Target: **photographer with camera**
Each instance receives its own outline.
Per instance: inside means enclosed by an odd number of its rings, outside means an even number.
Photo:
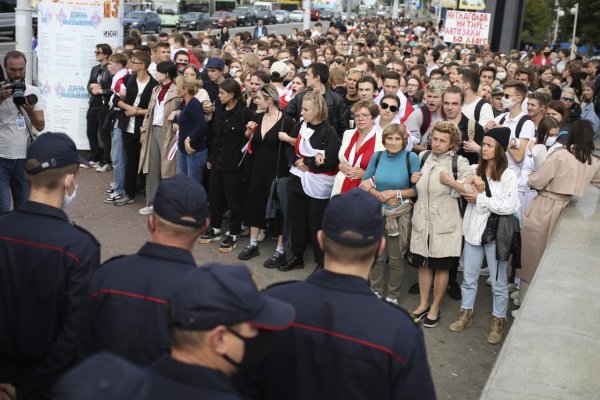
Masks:
[[[26,59],[25,55],[18,51],[8,51],[4,58],[4,67],[7,81],[2,83],[0,87],[0,214],[9,212],[11,203],[11,192],[13,207],[18,208],[28,197],[28,185],[24,173],[24,168],[28,141],[35,133],[43,130],[45,126],[44,113],[44,100],[38,88],[32,85],[25,85],[24,81],[25,77]]]

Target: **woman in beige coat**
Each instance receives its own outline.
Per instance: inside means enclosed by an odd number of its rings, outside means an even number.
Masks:
[[[465,191],[461,182],[474,173],[466,158],[454,155],[461,141],[461,134],[457,126],[451,122],[437,121],[432,130],[431,152],[425,151],[420,154],[421,161],[427,156],[420,173],[413,174],[411,181],[416,184],[418,196],[413,212],[410,251],[425,258],[425,262],[418,270],[418,276],[420,295],[420,303],[412,313],[416,323],[425,318],[424,327],[435,327],[440,319],[440,305],[448,286],[449,270],[460,258],[462,247],[462,222],[458,200],[451,195],[454,183],[456,193]],[[453,172],[453,161],[456,157],[457,181],[451,179]],[[429,307],[429,293],[433,282],[434,299]]]
[[[579,120],[572,125],[567,144],[565,148],[553,152],[548,158],[540,169],[530,174],[529,179],[530,187],[538,190],[538,196],[531,202],[524,215],[522,237],[522,267],[517,274],[521,279],[519,298],[522,300],[534,276],[535,272],[562,213],[569,203],[572,196],[582,196],[586,186],[590,183],[600,188],[600,160],[592,155],[593,147],[593,129],[589,121]]]
[[[181,101],[177,94],[176,86],[173,81],[177,74],[176,65],[170,62],[162,62],[157,65],[156,78],[160,84],[153,91],[146,115],[141,130],[141,136],[140,140],[142,145],[138,172],[147,174],[146,183],[146,206],[138,211],[142,215],[148,215],[153,212],[152,201],[161,180],[174,175],[176,171],[176,151],[174,157],[168,158],[169,152],[176,142],[176,135],[173,129],[173,123],[169,115],[180,109]]]

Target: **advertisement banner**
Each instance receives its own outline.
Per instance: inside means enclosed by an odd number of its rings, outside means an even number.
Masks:
[[[46,121],[46,131],[65,132],[73,139],[80,150],[89,150],[89,145],[86,133],[86,117],[89,97],[87,85],[91,68],[97,64],[94,53],[96,44],[106,43],[113,47],[122,45],[123,35],[122,21],[123,15],[123,3],[119,0],[40,0],[38,7],[38,85],[46,101],[45,117]]]
[[[315,9],[326,10],[336,10],[338,9],[340,4],[338,0],[314,0],[312,1],[312,5]]]
[[[487,13],[465,12],[460,11],[448,10],[446,16],[445,24],[443,32],[445,42],[465,44],[480,45],[488,44],[490,23],[491,19],[491,14]]]

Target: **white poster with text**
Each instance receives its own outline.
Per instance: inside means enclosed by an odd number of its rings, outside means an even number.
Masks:
[[[444,31],[444,42],[477,45],[483,45],[488,44],[489,38],[489,32],[491,17],[491,13],[483,13],[448,10],[446,16]]]

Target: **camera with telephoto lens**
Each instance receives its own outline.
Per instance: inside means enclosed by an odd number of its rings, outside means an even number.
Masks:
[[[12,96],[14,104],[18,106],[21,106],[27,103],[30,105],[34,105],[37,103],[38,99],[35,94],[25,95],[26,88],[26,84],[23,82],[13,82],[5,85],[12,90]]]

